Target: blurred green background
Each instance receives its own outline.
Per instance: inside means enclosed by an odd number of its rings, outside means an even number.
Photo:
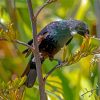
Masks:
[[[99,100],[97,94],[96,96],[96,91],[90,96],[88,96],[92,93],[90,93],[85,94],[87,95],[81,96],[87,90],[95,89],[98,81],[98,77],[97,64],[91,65],[90,63],[92,59],[93,56],[89,56],[82,59],[77,63],[70,66],[66,66],[61,69],[59,69],[54,72],[50,76],[47,80],[46,85],[46,91],[48,95],[49,100]],[[96,19],[94,5],[95,4],[95,0],[58,0],[58,1],[49,5],[45,8],[42,11],[38,16],[37,27],[38,32],[46,25],[50,22],[52,21],[64,19],[70,19],[72,18],[85,21],[88,24],[91,36],[92,35],[96,35]],[[5,24],[3,25],[13,24],[14,33],[16,33],[16,38],[21,41],[23,41],[27,43],[31,38],[32,40],[32,34],[30,22],[28,9],[27,7],[26,0],[0,0],[0,23]],[[29,59],[29,57],[27,58],[24,57],[21,52],[27,47],[17,44],[15,45],[10,42],[0,41],[0,82],[5,81],[3,82],[8,82],[11,78],[13,74],[20,76],[21,74],[24,70],[26,66]],[[33,88],[30,89],[26,88],[25,91],[23,100],[39,100],[39,96],[38,83],[37,81]],[[79,48],[83,40],[83,38],[79,36],[76,36],[68,46],[67,48],[68,54],[73,53]],[[47,59],[44,63],[42,69],[43,67],[43,71],[44,75],[53,67],[58,63],[56,62],[51,62]],[[36,12],[39,8],[45,1],[46,0],[32,0],[32,1],[34,12]],[[62,55],[60,54],[59,56],[59,54],[55,56],[61,59]]]

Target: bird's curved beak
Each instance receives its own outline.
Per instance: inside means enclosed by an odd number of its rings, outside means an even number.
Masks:
[[[89,37],[89,30],[87,30],[84,36],[87,40]]]

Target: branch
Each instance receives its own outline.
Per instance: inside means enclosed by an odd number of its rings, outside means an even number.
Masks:
[[[48,5],[58,0],[47,0],[39,9],[36,13],[35,16],[36,19],[37,17],[43,9],[44,8]]]
[[[34,52],[34,48],[26,43],[18,40],[15,40],[13,41],[24,46],[29,47],[27,48],[31,49],[32,52]]]
[[[88,55],[95,55],[95,54],[100,54],[100,49],[99,50],[97,48],[91,52],[90,52],[93,48],[91,48],[91,44],[88,44],[89,43],[89,40],[86,40],[83,45],[81,46],[80,50],[77,53],[67,59],[68,59],[63,62],[63,63],[61,63],[61,64],[57,65],[51,69],[45,76],[44,79],[45,82],[46,80],[49,77],[49,75],[51,75],[57,69],[66,66],[72,65],[72,64],[77,63],[81,58],[88,56]],[[85,48],[87,48],[86,50]],[[83,48],[84,45],[84,48]],[[85,49],[85,52],[84,49]],[[85,46],[86,45],[86,47]],[[87,46],[89,46],[87,47]]]
[[[40,96],[40,100],[46,100],[47,97],[46,96],[44,83],[42,74],[41,63],[39,56],[39,52],[37,38],[36,39],[37,31],[36,19],[33,12],[31,0],[27,0],[28,8],[30,16],[31,24],[32,28],[33,40],[33,46],[35,47],[34,54],[35,59],[36,63],[37,74],[39,83]],[[34,17],[34,21],[33,19]]]
[[[88,96],[90,97],[93,93],[93,92],[97,90],[98,88],[90,90],[85,90],[87,91],[80,96],[83,96],[88,93],[90,93],[92,94]]]
[[[44,78],[44,81],[46,81],[46,80],[49,76],[50,75],[51,75],[53,71],[54,73],[54,71],[62,66],[63,66],[64,63],[60,63],[62,64],[57,65],[50,70],[46,75]]]
[[[11,41],[22,45],[27,47],[33,52],[34,52],[34,48],[26,43],[18,40],[11,40]],[[5,38],[0,38],[0,41],[10,41]]]

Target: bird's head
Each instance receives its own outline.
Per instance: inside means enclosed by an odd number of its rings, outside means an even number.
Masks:
[[[76,20],[72,20],[73,25],[70,26],[73,26],[71,30],[71,34],[74,35],[74,34],[78,34],[87,38],[89,37],[89,30],[87,25],[85,25],[87,24],[82,21]]]

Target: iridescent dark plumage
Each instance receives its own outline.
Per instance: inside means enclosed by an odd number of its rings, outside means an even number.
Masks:
[[[49,24],[45,27],[41,31],[37,36],[37,40],[39,41],[39,51],[41,55],[40,60],[41,58],[41,64],[48,56],[51,59],[53,59],[53,57],[64,45],[68,45],[71,41],[73,37],[73,36],[76,32],[81,35],[84,36],[89,33],[87,25],[83,22],[78,20],[62,20],[60,21],[55,21]],[[32,60],[34,56],[32,55],[27,67],[22,76],[27,75],[27,79],[25,83],[25,84],[27,87],[31,87],[33,86],[37,76],[36,69],[35,61],[33,60]],[[27,49],[22,53],[27,53],[25,54],[29,55],[30,50],[28,49]],[[27,43],[30,45],[32,45],[32,40],[31,40]]]

